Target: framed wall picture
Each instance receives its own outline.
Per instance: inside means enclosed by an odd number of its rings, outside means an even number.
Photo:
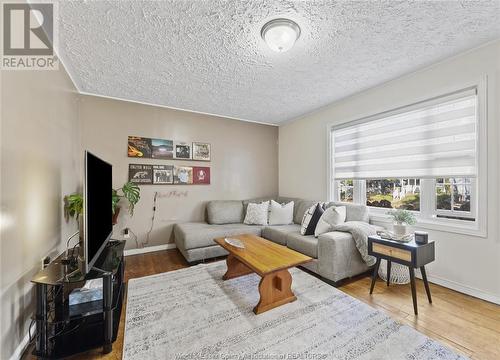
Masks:
[[[210,167],[193,167],[193,184],[210,184]]]
[[[132,136],[128,136],[128,157],[152,158],[151,139],[142,137]]]
[[[211,147],[209,143],[193,142],[192,145],[192,156],[193,160],[206,161],[210,161],[211,159]]]
[[[193,168],[191,167],[184,167],[186,166],[181,167],[175,166],[174,169],[174,184],[186,185],[194,183],[193,182]]]
[[[183,142],[175,142],[174,145],[174,158],[177,159],[191,159],[191,147],[189,143]]]
[[[153,172],[152,165],[134,164],[129,164],[129,181],[138,184],[152,184],[153,180]]]
[[[153,175],[152,173],[153,184],[172,184],[174,183],[173,178],[174,180],[174,166],[172,165],[153,165],[152,167]]]
[[[171,140],[157,139],[151,139],[152,158],[159,159],[173,159],[174,155],[173,146],[173,141]]]

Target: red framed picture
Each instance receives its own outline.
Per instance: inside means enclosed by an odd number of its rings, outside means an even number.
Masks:
[[[210,167],[193,167],[193,184],[210,184]]]

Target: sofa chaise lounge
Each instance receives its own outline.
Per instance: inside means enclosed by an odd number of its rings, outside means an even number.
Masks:
[[[323,234],[317,238],[312,235],[304,236],[299,233],[303,216],[309,207],[318,202],[293,198],[278,197],[273,199],[281,203],[294,201],[293,225],[247,225],[243,223],[247,203],[270,200],[270,198],[246,200],[218,200],[208,202],[206,208],[207,222],[187,223],[181,223],[174,226],[175,243],[177,247],[189,263],[196,263],[211,258],[227,255],[227,252],[212,240],[217,237],[226,237],[245,233],[254,234],[312,257],[315,260],[303,266],[335,285],[341,280],[366,272],[369,268],[363,260],[350,233],[335,231]],[[346,206],[346,221],[358,221],[369,222],[369,212],[366,206],[347,203],[330,202],[325,206],[340,205]]]

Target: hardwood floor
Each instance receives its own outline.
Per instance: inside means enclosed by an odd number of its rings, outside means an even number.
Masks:
[[[414,328],[432,338],[442,342],[473,359],[500,359],[500,306],[459,293],[437,285],[431,284],[433,304],[428,304],[422,281],[418,280],[417,287],[419,316],[414,316],[409,285],[393,285],[388,287],[379,279],[376,284],[373,295],[369,295],[370,278],[366,277],[349,282],[338,289],[372,306],[385,312],[398,321]],[[127,281],[130,279],[183,268],[189,266],[181,255],[176,249],[140,255],[126,257],[125,277]],[[125,320],[125,308],[123,308],[118,337],[113,346],[113,352],[104,356],[99,349],[74,356],[69,359],[121,359],[122,355],[123,339]],[[25,355],[22,359],[31,359],[30,355]]]

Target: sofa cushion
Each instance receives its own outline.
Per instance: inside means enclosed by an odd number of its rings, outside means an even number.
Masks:
[[[269,209],[269,225],[284,225],[293,224],[293,220],[294,200],[287,203],[281,204],[271,199]]]
[[[282,245],[286,245],[286,237],[288,233],[295,232],[299,231],[300,226],[296,224],[292,224],[290,225],[286,225],[270,226],[262,228],[262,237],[269,240]]]
[[[351,221],[358,221],[369,222],[369,209],[366,205],[362,205],[342,202],[331,202],[326,204],[325,208],[328,208],[332,206],[346,206],[346,222]]]
[[[362,259],[360,253],[356,247],[355,242],[351,234],[347,232],[332,231],[318,236],[318,258],[319,262],[318,267],[319,274],[331,280],[336,281],[359,274],[370,269]]]
[[[244,216],[243,209],[243,205],[242,201],[228,200],[216,200],[208,202],[207,207],[207,215],[209,224],[225,224],[242,223]]]
[[[303,236],[298,231],[296,232],[288,233],[286,237],[287,247],[288,247],[301,253],[312,257],[317,259],[318,253],[318,239],[311,235],[307,236]]]
[[[292,201],[294,201],[294,223],[297,224],[301,224],[304,214],[307,210],[310,207],[316,203],[320,202],[318,201],[306,200],[298,198],[284,197],[278,197],[276,201],[280,203],[284,203]]]
[[[295,202],[294,215],[294,223],[299,224],[301,224],[304,214],[307,210],[308,209],[318,201],[302,200],[298,200]]]
[[[178,247],[184,249],[191,249],[216,245],[213,240],[218,237],[224,237],[245,234],[252,234],[260,236],[261,234],[262,227],[258,226],[241,224],[235,224],[215,225],[204,223],[181,223],[174,226],[175,241]]]

